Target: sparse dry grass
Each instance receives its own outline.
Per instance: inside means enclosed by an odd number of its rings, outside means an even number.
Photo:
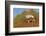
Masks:
[[[21,14],[20,16],[14,18],[13,22],[15,23],[13,24],[14,25],[14,29],[15,27],[38,27],[39,26],[39,15],[33,11],[30,10],[29,12],[25,12]],[[35,17],[35,21],[34,22],[28,23],[26,22],[26,20],[25,20],[26,18],[24,18],[26,14],[27,15],[28,14],[29,15],[30,14],[30,15],[33,15]],[[24,15],[22,16],[22,15]],[[24,17],[23,16],[24,16]],[[21,18],[20,17],[21,17]]]

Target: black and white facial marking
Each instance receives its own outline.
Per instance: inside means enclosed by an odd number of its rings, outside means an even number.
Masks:
[[[27,23],[31,23],[35,21],[35,19],[33,15],[26,15],[26,21]]]

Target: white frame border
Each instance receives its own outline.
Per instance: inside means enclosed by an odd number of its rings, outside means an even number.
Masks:
[[[32,6],[20,5],[10,5],[10,32],[21,32],[32,31],[37,31],[42,30],[43,25],[42,27],[43,24],[42,23],[42,6],[34,6],[30,5]],[[39,27],[31,27],[19,28],[13,28],[13,8],[22,8],[34,9],[39,9]],[[29,8],[29,7],[30,7],[31,8]]]

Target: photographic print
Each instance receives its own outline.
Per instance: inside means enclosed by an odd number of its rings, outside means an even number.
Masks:
[[[17,28],[22,27],[39,27],[39,9],[35,9],[27,8],[28,9],[24,8],[13,8],[13,27],[15,28],[19,27]]]
[[[16,2],[6,1],[6,23],[7,21],[5,28],[6,26],[6,35],[11,34],[9,35],[14,34],[27,34],[40,33],[44,33],[44,24],[45,26],[44,21],[44,3],[40,3],[30,2],[20,2],[14,1]]]

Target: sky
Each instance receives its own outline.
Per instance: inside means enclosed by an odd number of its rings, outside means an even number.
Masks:
[[[21,8],[13,8],[13,17],[14,17],[18,14],[20,14],[25,10],[27,9]],[[39,12],[39,10],[38,9],[34,9],[34,11]]]
[[[24,10],[25,9],[19,8],[14,8],[13,11],[13,16],[17,16],[15,15],[22,13]]]

